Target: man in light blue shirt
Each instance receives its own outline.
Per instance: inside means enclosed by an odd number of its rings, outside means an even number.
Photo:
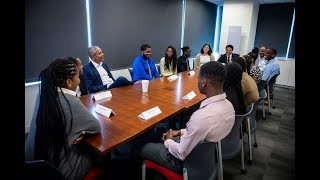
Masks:
[[[143,44],[141,47],[141,55],[137,56],[134,61],[133,64],[133,81],[135,82],[141,80],[150,80],[154,78],[158,78],[160,77],[159,72],[158,72],[153,59],[151,57],[152,52],[151,48],[152,47],[147,44]]]
[[[265,59],[268,61],[266,65],[262,76],[262,80],[268,82],[275,74],[280,75],[280,69],[279,64],[276,63],[274,57],[275,59],[276,53],[277,55],[277,50],[273,48],[268,48],[265,55]]]

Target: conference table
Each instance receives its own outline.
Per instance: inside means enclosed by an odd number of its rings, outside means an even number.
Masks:
[[[87,144],[102,155],[105,155],[109,152],[135,138],[151,129],[156,125],[161,122],[180,113],[205,99],[205,95],[200,93],[197,86],[197,78],[198,70],[195,70],[195,75],[190,76],[187,72],[182,72],[177,74],[178,78],[176,80],[170,81],[166,77],[162,77],[155,79],[149,81],[149,86],[147,94],[142,92],[141,83],[119,88],[109,89],[113,97],[96,100],[92,99],[94,94],[90,94],[80,97],[81,101],[88,110],[99,120],[101,127],[101,133],[85,139]],[[157,106],[163,112],[147,120],[142,119],[137,115]],[[97,104],[104,106],[113,110],[115,114],[110,116],[109,118],[98,113],[94,110]],[[193,99],[189,100],[181,98],[193,90],[196,95]]]

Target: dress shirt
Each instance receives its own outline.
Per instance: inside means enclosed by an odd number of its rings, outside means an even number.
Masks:
[[[80,86],[78,84],[76,91],[76,96],[79,97],[81,96]]]
[[[103,83],[103,85],[107,85],[108,88],[114,81],[113,82],[112,78],[109,77],[107,71],[102,67],[102,63],[104,62],[102,62],[99,64],[98,64],[95,62],[91,60],[92,63],[97,70],[100,76]]]
[[[138,55],[140,56],[136,57],[133,63],[133,80],[134,82],[140,80],[150,80],[154,78],[159,78],[160,76],[158,72],[154,62],[152,58],[147,59],[142,55]],[[149,73],[150,71],[151,75],[150,77]]]
[[[262,77],[262,80],[267,81],[269,81],[271,78],[272,77],[276,74],[280,75],[280,70],[279,63],[278,65],[275,61],[275,59],[271,59],[267,64],[265,67]]]
[[[260,55],[259,57],[256,61],[255,63],[258,68],[259,66],[260,71],[263,72],[267,63],[267,61],[264,57],[260,58]]]
[[[222,139],[228,135],[232,128],[234,124],[235,120],[235,112],[233,107],[231,103],[226,98],[226,94],[224,93],[219,95],[213,96],[204,100],[201,104],[199,109],[195,112],[192,115],[186,126],[186,129],[181,129],[180,144],[170,139],[165,140],[164,144],[171,154],[177,158],[183,161],[193,149],[197,144],[203,141],[216,142]]]

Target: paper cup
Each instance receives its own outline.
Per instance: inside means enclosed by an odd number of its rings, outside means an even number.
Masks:
[[[148,92],[148,87],[149,81],[147,80],[142,80],[141,85],[142,83],[142,91],[144,92]]]

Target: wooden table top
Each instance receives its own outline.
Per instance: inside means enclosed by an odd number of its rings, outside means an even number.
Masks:
[[[164,101],[159,101],[159,100],[149,96],[145,96],[141,94],[123,91],[119,88],[115,88],[110,90],[112,94],[111,98],[99,100],[98,101],[92,100],[93,94],[86,95],[80,97],[80,99],[87,109],[100,121],[101,129],[101,134],[86,139],[86,143],[87,143],[103,155],[109,152],[132,139],[137,136],[149,130],[155,126],[159,122],[163,121],[169,117],[175,115],[184,109],[183,107]],[[148,120],[144,120],[138,117],[139,114],[156,106],[158,106],[162,112],[162,113]],[[108,118],[95,112],[94,109],[97,103],[113,110],[117,115],[112,115]]]
[[[184,72],[178,73],[178,79],[171,81],[168,80],[167,77],[162,77],[149,81],[148,93],[142,93],[141,83],[138,83],[131,86],[122,87],[117,89],[126,93],[131,93],[129,92],[140,94],[173,104],[183,107],[187,109],[205,99],[205,95],[200,93],[198,89],[198,80],[197,76],[200,70],[197,69],[195,70],[196,74],[192,76],[188,76],[188,72]],[[192,100],[186,100],[181,97],[185,96],[192,91],[194,91],[196,95]]]

